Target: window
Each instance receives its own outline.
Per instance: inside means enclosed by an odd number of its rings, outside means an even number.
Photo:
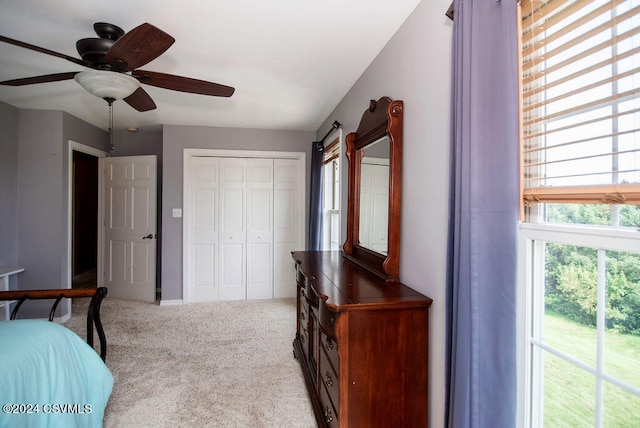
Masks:
[[[524,0],[521,5],[522,23],[522,47],[523,195],[526,202],[640,203],[640,21],[640,2],[636,0]]]
[[[521,393],[527,398],[521,412],[525,427],[589,427],[639,426],[640,422],[640,246],[640,0],[522,0],[520,9],[521,35],[522,127],[522,185],[523,219],[520,236],[520,265],[522,284],[522,340]]]
[[[640,307],[640,240],[634,231],[599,229],[589,229],[548,224],[522,224],[521,229],[521,250],[524,282],[527,290],[525,308],[526,372],[524,385],[527,407],[524,411],[526,426],[541,427],[589,427],[637,426],[640,419]]]
[[[326,145],[323,153],[324,171],[324,197],[323,220],[323,243],[322,248],[325,250],[341,250],[340,233],[340,177],[341,129],[329,139],[332,142]]]

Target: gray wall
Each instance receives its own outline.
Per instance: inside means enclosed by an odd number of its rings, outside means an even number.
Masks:
[[[19,265],[26,268],[20,279],[20,289],[57,288],[63,284],[63,264],[67,259],[64,254],[66,247],[66,236],[62,234],[66,227],[63,217],[64,198],[63,189],[63,176],[64,154],[62,142],[63,119],[61,111],[21,110],[19,122],[20,141],[19,146],[18,190],[18,210],[19,214],[18,231]]]
[[[162,126],[141,127],[135,134],[126,130],[116,130],[114,133],[114,149],[110,151],[111,156],[115,157],[120,156],[153,155],[158,156],[158,166],[160,167],[162,163],[162,142],[163,136]]]
[[[183,148],[193,148],[280,151],[305,152],[307,163],[307,188],[309,184],[308,174],[311,144],[315,136],[314,132],[298,131],[260,130],[252,129],[200,127],[165,125],[163,131],[163,158],[162,245],[162,300],[171,300],[182,299],[182,218],[172,218],[172,208],[182,208],[183,196]]]
[[[0,101],[0,203],[2,207],[0,211],[0,234],[2,241],[0,248],[0,266],[7,267],[16,266],[18,257],[17,244],[18,235],[16,226],[18,219],[17,199],[18,195],[17,189],[18,171],[18,127],[19,109]],[[15,279],[11,279],[12,285],[15,285]]]
[[[430,426],[444,426],[445,374],[445,334],[446,264],[449,186],[450,88],[452,23],[444,14],[450,4],[450,0],[421,1],[416,9],[325,121],[316,134],[321,139],[335,119],[343,123],[344,135],[355,131],[362,114],[369,105],[369,100],[386,96],[404,101],[402,226],[401,235],[401,281],[433,299],[430,315],[429,383]],[[343,239],[346,233],[346,209],[343,213]],[[342,183],[347,183],[347,168],[343,168]],[[346,207],[346,186],[342,192],[344,197],[342,206]]]
[[[28,110],[19,110],[17,124],[18,134],[17,181],[16,185],[17,199],[17,218],[13,227],[17,232],[17,264],[25,268],[19,279],[18,289],[33,289],[64,288],[69,286],[68,221],[68,153],[70,140],[107,151],[108,147],[108,138],[106,132],[61,111]],[[42,308],[47,306],[45,302],[30,302],[21,314],[27,316],[43,316],[48,314],[48,309],[43,312]],[[66,314],[69,306],[63,305],[62,315]]]

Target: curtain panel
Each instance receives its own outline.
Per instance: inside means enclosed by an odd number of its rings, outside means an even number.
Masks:
[[[519,216],[519,152],[517,8],[515,0],[454,0],[451,147],[451,185],[447,279],[447,402],[446,423],[448,427],[516,427],[516,306],[517,232]]]
[[[314,142],[312,144],[311,166],[310,179],[310,199],[308,243],[307,247],[309,251],[317,251],[322,250],[323,223],[322,218],[324,190],[323,147],[322,143]]]

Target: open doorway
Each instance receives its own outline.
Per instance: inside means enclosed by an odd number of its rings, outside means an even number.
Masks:
[[[72,242],[71,249],[72,283],[72,288],[95,288],[97,284],[98,246],[98,158],[93,155],[74,150],[72,152],[71,223]]]

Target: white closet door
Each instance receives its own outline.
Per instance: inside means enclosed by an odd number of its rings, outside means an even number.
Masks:
[[[302,211],[304,204],[302,197],[302,190],[305,183],[299,160],[289,159],[274,159],[274,298],[294,297],[296,293],[296,283],[294,267],[290,252],[302,249],[304,244],[303,230],[304,230]]]
[[[387,254],[388,228],[389,180],[389,165],[372,165],[371,211],[370,236],[370,248],[383,254]]]
[[[247,277],[247,299],[268,299],[273,298],[273,159],[247,159]]]
[[[360,245],[367,248],[371,248],[371,238],[370,234],[371,230],[372,194],[372,175],[373,165],[362,162],[361,166],[360,183],[360,207],[359,232],[358,236]]]
[[[190,252],[189,267],[190,271],[189,282],[189,302],[218,300],[218,175],[219,159],[212,157],[193,157],[191,166],[192,218],[189,232],[191,237],[192,247]]]
[[[383,254],[387,254],[387,242],[388,238],[387,223],[388,225],[389,171],[388,160],[375,158],[364,158],[362,162],[361,169],[360,208],[361,213],[359,231],[359,244],[362,246]]]
[[[246,211],[245,207],[246,179],[246,159],[222,158],[219,161],[220,199],[219,203],[220,223],[219,241],[220,249],[219,265],[220,273],[219,300],[225,300],[246,299]]]
[[[192,156],[185,161],[186,178],[185,183],[185,267],[183,291],[187,302],[222,300],[258,299],[295,297],[297,288],[291,252],[303,249],[305,245],[304,226],[305,190],[304,157],[278,159],[260,156],[253,153],[246,157],[233,157],[228,153],[220,155]]]

